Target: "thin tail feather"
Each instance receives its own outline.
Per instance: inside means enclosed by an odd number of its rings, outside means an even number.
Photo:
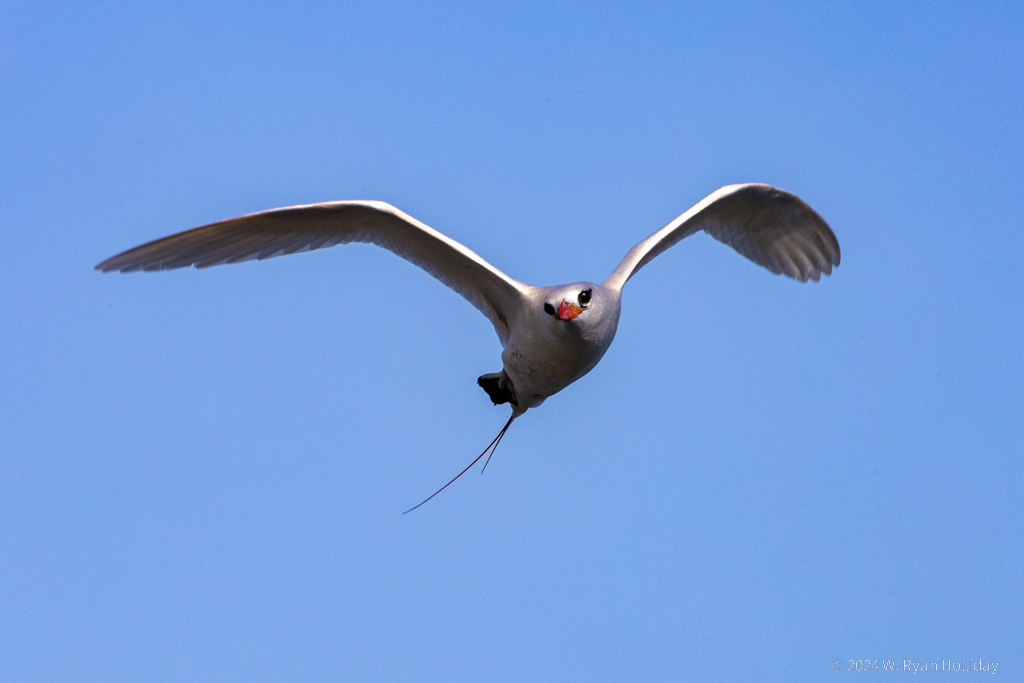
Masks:
[[[402,514],[406,514],[420,507],[440,493],[476,464],[484,455],[490,452],[490,454],[485,462],[484,469],[496,449],[502,438],[516,417],[514,412],[508,421],[498,434],[478,456],[465,468],[458,474],[443,486],[418,504],[403,512]]]
[[[481,470],[481,475],[484,473],[489,462],[504,435],[514,418],[514,414],[513,416],[506,425],[499,433],[493,446]]]

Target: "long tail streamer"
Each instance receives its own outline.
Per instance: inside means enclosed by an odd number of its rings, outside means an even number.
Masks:
[[[420,507],[440,493],[476,464],[484,455],[490,453],[484,465],[484,470],[502,438],[516,417],[514,413],[509,420],[490,444],[464,469],[447,483],[417,505],[401,513],[406,514]]]

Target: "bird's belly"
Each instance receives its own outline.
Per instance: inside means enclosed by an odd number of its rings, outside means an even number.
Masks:
[[[519,343],[512,339],[502,354],[504,369],[514,388],[519,408],[523,410],[538,405],[545,399],[563,389],[590,371],[602,357],[607,347],[598,348],[570,340],[548,340],[546,344],[531,338]]]

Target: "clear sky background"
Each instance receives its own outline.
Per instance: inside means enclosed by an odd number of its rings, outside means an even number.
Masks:
[[[833,660],[997,661],[999,680],[1024,680],[1024,305],[1020,264],[1024,256],[1024,13],[1016,2],[634,5],[606,3],[10,3],[0,6],[0,597],[0,678],[7,680],[845,680]],[[428,275],[383,250],[360,245],[203,271],[101,276],[92,266],[112,254],[153,238],[234,215],[287,204],[357,198],[386,200],[473,249],[513,277],[537,285],[604,279],[628,248],[721,185],[750,180],[797,192],[828,220],[842,243],[843,265],[822,283],[801,285],[759,268],[702,234],[657,258],[626,287],[618,338],[596,370],[514,424],[483,477],[472,472],[414,514],[401,515],[466,465],[506,422],[508,407],[493,407],[474,380],[500,368],[500,345],[485,317]]]

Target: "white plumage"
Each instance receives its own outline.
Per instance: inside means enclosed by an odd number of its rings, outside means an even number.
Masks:
[[[280,208],[249,214],[158,239],[105,260],[95,267],[102,271],[164,270],[190,266],[203,267],[290,254],[353,242],[374,243],[419,266],[463,296],[491,321],[503,346],[501,371],[477,379],[495,403],[511,403],[513,413],[502,431],[483,454],[493,449],[514,419],[586,374],[597,364],[614,338],[619,318],[622,286],[653,258],[686,237],[702,230],[768,270],[802,281],[817,280],[840,263],[840,245],[825,220],[795,195],[764,184],[739,184],[722,187],[632,248],[602,284],[583,282],[551,287],[530,286],[508,277],[471,250],[386,203],[374,201],[339,201]]]

